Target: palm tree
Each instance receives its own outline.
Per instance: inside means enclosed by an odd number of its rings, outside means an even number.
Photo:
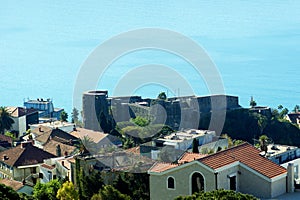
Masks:
[[[268,150],[267,145],[268,147],[268,138],[269,140],[268,136],[264,135],[261,135],[259,139],[260,143],[260,146],[261,150],[265,152],[265,154],[266,154]]]
[[[259,114],[256,116],[257,120],[257,125],[259,126],[260,130],[260,134],[263,134],[264,130],[266,127],[268,122],[266,121],[268,120],[267,117],[264,116],[260,114]]]
[[[9,130],[12,126],[12,125],[14,122],[9,113],[8,113],[6,108],[4,107],[0,107],[0,133],[4,134],[5,129],[6,130]]]

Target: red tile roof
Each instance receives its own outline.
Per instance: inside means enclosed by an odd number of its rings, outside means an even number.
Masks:
[[[238,161],[242,163],[256,171],[261,174],[269,178],[273,178],[279,175],[286,173],[286,169],[259,155],[260,151],[248,143],[244,143],[240,145],[223,151],[221,151],[203,158],[199,159],[199,161],[213,169],[217,169],[221,167],[225,166]]]
[[[33,109],[29,108],[31,109],[27,109],[22,107],[7,107],[7,111],[9,112],[12,117],[22,117],[22,116],[31,114],[35,112],[39,112],[37,110]]]
[[[56,167],[55,166],[44,164],[42,164],[41,167],[52,170]]]
[[[25,143],[10,149],[0,152],[0,156],[1,162],[11,166],[22,166],[43,163],[43,160],[56,157],[56,156],[45,151],[34,146],[30,143]]]
[[[209,154],[203,154],[195,153],[185,152],[183,155],[178,161],[179,164],[182,164],[193,161],[193,160],[197,160],[201,158],[205,157]]]
[[[130,153],[136,154],[140,154],[140,146],[136,146],[138,147],[133,147],[125,150],[125,152]]]
[[[16,191],[20,189],[25,185],[21,184],[23,183],[18,181],[7,179],[2,179],[1,181],[0,179],[0,183],[5,185],[11,187]]]
[[[178,166],[179,166],[179,164],[165,163],[156,163],[148,170],[151,172],[159,172],[157,173],[161,172],[174,168]]]
[[[58,142],[52,139],[52,140],[49,141],[44,145],[43,150],[50,153],[54,155],[56,155],[56,151],[57,145],[60,145],[61,151],[61,156],[65,155],[66,152],[66,155],[70,155],[74,153],[77,148],[77,147],[66,144],[64,144],[60,142]]]

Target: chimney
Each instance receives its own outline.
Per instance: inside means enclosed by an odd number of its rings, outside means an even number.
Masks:
[[[61,149],[59,143],[56,147],[56,155],[59,157],[61,157]]]
[[[294,192],[294,163],[289,163],[287,169],[287,192],[290,193]]]
[[[77,131],[76,126],[74,123],[73,130],[73,131]]]
[[[64,161],[62,161],[62,166],[64,166]]]
[[[8,156],[7,155],[3,155],[3,161],[8,160]]]

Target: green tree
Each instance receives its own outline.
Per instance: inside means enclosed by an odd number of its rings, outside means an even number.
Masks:
[[[92,194],[96,194],[103,185],[104,185],[100,172],[94,171],[87,175],[85,173],[82,168],[80,170],[77,182],[78,185],[77,185],[79,192],[79,198],[82,199],[89,199],[94,195]]]
[[[38,200],[45,200],[43,199],[52,200],[56,200],[57,198],[56,199],[57,192],[60,188],[61,187],[61,183],[56,179],[54,179],[49,182],[44,184],[40,183],[38,183],[34,186],[33,193],[33,197]]]
[[[12,125],[14,122],[10,115],[5,107],[0,107],[0,133],[2,133],[3,134],[5,130],[7,130],[11,129]]]
[[[287,114],[288,114],[289,110],[286,108],[284,108],[284,110],[283,108],[279,114],[280,119],[284,119]]]
[[[73,123],[78,123],[79,119],[79,111],[74,107],[71,114],[72,122]]]
[[[62,187],[58,190],[57,195],[56,197],[61,200],[79,200],[79,196],[78,192],[75,188],[72,182],[66,181],[68,182],[63,183]]]
[[[252,98],[254,97],[251,97],[250,104],[251,107],[255,107],[257,105],[256,101]]]
[[[268,123],[268,120],[266,116],[259,114],[257,114],[256,117],[257,120],[257,124],[260,129],[260,134],[262,134],[264,130]]]
[[[0,184],[0,198],[3,200],[11,200],[11,199],[15,200],[19,200],[20,198],[17,192],[12,189],[12,188],[7,186],[3,184]]]
[[[117,176],[116,180],[113,181],[113,187],[120,191],[121,193],[125,194],[129,194],[130,190],[130,184],[128,178],[129,177],[125,177],[125,173],[121,173]]]
[[[98,194],[94,194],[91,200],[130,200],[131,198],[127,195],[123,194],[112,186],[111,185],[107,185],[103,187],[104,188],[100,190]]]
[[[228,146],[229,148],[233,146],[234,146],[232,139],[228,134],[222,134],[221,137],[227,139],[228,141]]]
[[[150,120],[147,119],[140,116],[135,117],[137,118],[131,118],[131,121],[135,124],[141,127],[145,127],[145,126],[149,125],[150,121]]]
[[[260,148],[263,152],[264,150],[266,154],[268,150],[267,145],[268,147],[268,136],[264,135],[261,135],[259,138],[260,144]]]
[[[300,106],[298,105],[296,105],[293,110],[293,112],[299,112],[300,110]]]
[[[165,92],[161,92],[161,94],[160,92],[157,98],[158,99],[163,100],[167,100],[167,96]]]
[[[12,133],[8,131],[6,131],[4,135],[5,135],[13,139],[14,140],[16,140],[16,138],[15,134]]]
[[[189,196],[180,196],[175,199],[176,200],[208,200],[206,199],[215,200],[215,199],[220,200],[236,199],[243,200],[257,200],[257,198],[253,196],[248,194],[244,194],[230,190],[218,189],[220,190],[216,190],[207,192],[194,193],[193,195]]]
[[[198,148],[199,144],[196,138],[193,139],[192,148],[192,152],[195,153],[199,153],[199,149]]]
[[[280,104],[280,106],[279,104],[277,108],[279,109],[277,110],[282,110],[283,108],[284,107]]]
[[[236,146],[241,144],[245,142],[242,140],[234,140],[233,145]]]
[[[62,111],[60,115],[60,120],[64,122],[67,122],[68,116],[68,114],[64,111]]]

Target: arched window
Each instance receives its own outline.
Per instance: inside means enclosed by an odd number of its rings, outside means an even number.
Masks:
[[[191,186],[192,184],[192,194],[196,192],[199,192],[204,190],[204,179],[202,175],[200,173],[196,172],[192,175],[191,182],[192,182]]]
[[[172,177],[168,177],[167,182],[167,188],[170,189],[175,189],[175,179]]]

